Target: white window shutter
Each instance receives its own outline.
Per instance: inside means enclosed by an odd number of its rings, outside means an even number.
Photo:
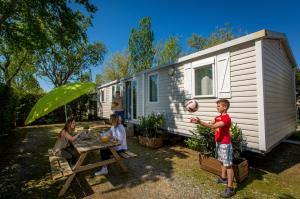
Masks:
[[[192,95],[192,71],[191,64],[185,64],[184,67],[184,86],[185,98],[187,99],[191,99]]]
[[[123,81],[119,83],[119,90],[122,97],[125,96],[124,93],[125,89],[124,88],[124,82]]]
[[[217,84],[218,98],[231,98],[231,91],[230,66],[230,55],[228,51],[227,53],[221,54],[217,56]]]

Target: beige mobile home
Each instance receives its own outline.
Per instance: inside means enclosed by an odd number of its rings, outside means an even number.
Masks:
[[[189,117],[198,116],[205,121],[211,121],[217,115],[215,102],[219,98],[227,98],[231,103],[229,113],[232,118],[242,129],[247,143],[246,147],[250,150],[264,153],[269,151],[284,138],[296,130],[295,90],[294,71],[296,63],[286,38],[285,34],[264,30],[256,32],[233,40],[180,58],[173,64],[153,68],[143,71],[135,76],[105,84],[98,87],[98,116],[108,118],[111,113],[110,106],[116,90],[121,90],[126,105],[128,122],[136,122],[139,116],[147,115],[153,112],[164,114],[166,120],[165,129],[173,133],[190,136],[195,126],[189,122]],[[187,112],[184,108],[184,103],[190,99],[196,99],[199,104],[199,110],[194,113]]]

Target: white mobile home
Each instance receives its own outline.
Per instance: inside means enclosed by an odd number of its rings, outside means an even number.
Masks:
[[[180,58],[173,64],[152,68],[141,72],[135,76],[105,84],[98,87],[98,116],[108,118],[111,113],[110,107],[113,96],[116,90],[121,90],[126,105],[128,122],[136,122],[139,116],[147,115],[153,112],[164,114],[166,121],[165,128],[173,133],[190,136],[190,130],[194,129],[195,125],[190,123],[189,117],[198,116],[205,121],[211,121],[217,115],[215,102],[219,98],[227,98],[231,103],[229,113],[232,118],[242,129],[247,142],[247,149],[264,153],[269,151],[284,138],[296,130],[295,88],[294,69],[297,64],[284,34],[266,30],[262,30],[198,52]],[[189,113],[184,109],[184,105],[188,99],[196,99],[199,104],[199,110],[194,113]]]

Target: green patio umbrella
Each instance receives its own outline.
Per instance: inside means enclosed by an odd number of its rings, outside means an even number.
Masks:
[[[43,116],[64,105],[65,105],[70,102],[84,94],[88,93],[94,89],[96,85],[95,83],[87,82],[81,83],[72,83],[64,85],[61,86],[54,89],[41,98],[34,106],[29,114],[26,119],[25,124],[26,125],[31,123],[37,119],[42,117]]]

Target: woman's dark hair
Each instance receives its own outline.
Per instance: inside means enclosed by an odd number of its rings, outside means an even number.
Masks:
[[[68,131],[68,129],[70,125],[75,119],[74,117],[69,117],[71,118],[68,118],[64,126],[60,132],[58,136],[60,137],[63,130]]]

